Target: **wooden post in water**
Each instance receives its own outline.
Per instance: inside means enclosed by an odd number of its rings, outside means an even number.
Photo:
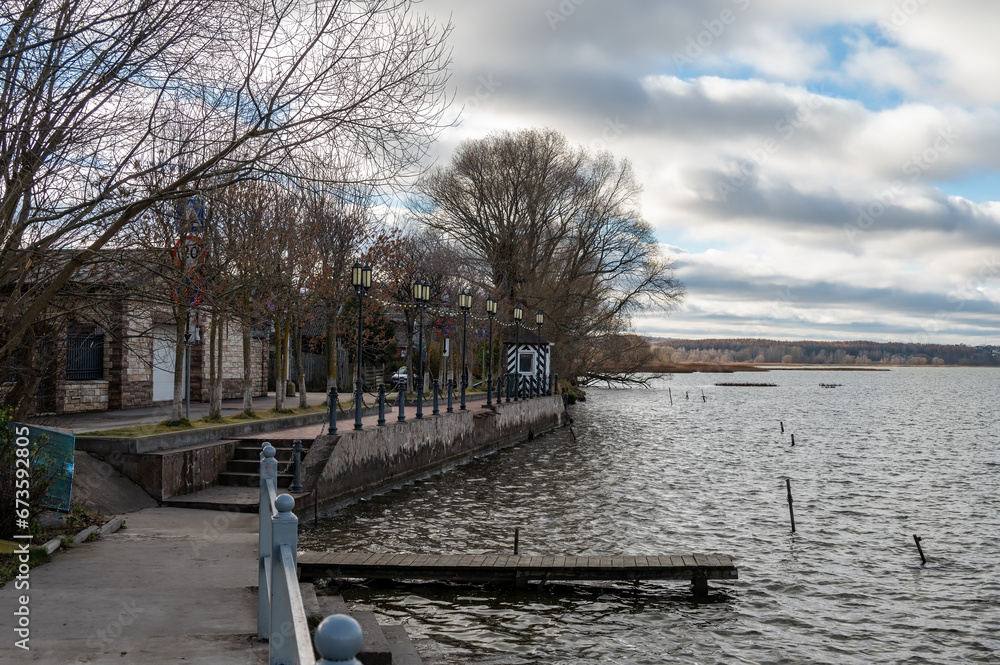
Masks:
[[[794,434],[791,434],[791,445],[794,446],[795,444]]]
[[[784,433],[783,421],[779,421],[779,422],[781,429],[781,433]]]
[[[792,494],[790,486],[790,479],[786,479],[787,499],[789,510],[791,525],[791,529],[794,534],[795,531],[795,524],[793,506],[793,501]]]
[[[702,394],[703,402],[707,402],[707,399],[704,393],[704,391],[702,388]]]
[[[514,554],[518,556],[519,550],[519,527],[515,527],[514,538]]]
[[[672,401],[672,395],[671,390],[668,386],[668,396],[670,400],[670,404],[672,407],[673,402]]]
[[[926,565],[926,559],[921,546],[921,539],[918,535],[914,534],[913,537],[922,561],[922,565]]]

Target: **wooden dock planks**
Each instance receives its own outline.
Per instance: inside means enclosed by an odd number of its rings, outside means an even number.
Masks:
[[[377,553],[347,553],[326,551],[298,553],[298,565],[302,581],[326,577],[346,578],[443,580],[447,581],[521,583],[527,580],[578,580],[601,581],[630,580],[738,580],[738,571],[729,556],[719,554],[645,555],[617,556],[613,557],[477,555],[428,555]]]

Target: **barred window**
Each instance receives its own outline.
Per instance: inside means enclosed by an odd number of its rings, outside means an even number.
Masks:
[[[82,380],[103,379],[104,369],[104,335],[95,332],[70,334],[67,339],[67,355],[66,376],[67,380]]]

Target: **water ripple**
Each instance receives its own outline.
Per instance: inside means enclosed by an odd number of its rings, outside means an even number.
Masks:
[[[548,585],[519,593],[501,587],[441,584],[373,584],[344,588],[347,601],[368,604],[387,621],[405,623],[412,635],[436,640],[448,662],[490,665],[532,663],[987,663],[1000,661],[1000,421],[995,396],[1000,373],[987,369],[914,368],[880,372],[772,372],[777,388],[721,388],[705,375],[680,375],[649,390],[590,390],[588,402],[573,407],[575,439],[564,429],[350,507],[302,534],[302,547],[423,553],[510,553],[517,526],[523,555],[721,552],[732,555],[740,569],[740,580],[713,584],[709,600],[694,600],[684,584],[662,582]],[[790,533],[784,479],[792,482],[797,532]],[[929,562],[922,567],[911,536],[920,533]],[[833,391],[819,388],[823,382],[844,384]]]

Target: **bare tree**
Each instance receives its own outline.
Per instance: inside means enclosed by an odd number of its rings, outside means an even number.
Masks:
[[[309,164],[337,165],[336,177],[375,185],[396,180],[415,164],[439,129],[448,58],[443,41],[448,31],[413,13],[410,0],[313,0],[31,0],[0,5],[0,129],[0,363],[7,365],[32,327],[45,323],[54,301],[83,266],[100,260],[100,249],[120,243],[122,231],[158,201],[187,198],[197,193],[198,183],[210,180],[217,186],[263,175],[286,179],[307,177]],[[157,190],[143,190],[138,186],[150,172],[164,176]]]
[[[650,225],[642,219],[638,206],[639,187],[628,162],[616,162],[609,153],[592,154],[581,148],[572,148],[563,136],[552,130],[499,131],[483,139],[462,144],[449,164],[422,178],[418,185],[420,194],[411,207],[415,217],[466,251],[468,275],[489,274],[491,287],[513,303],[520,302],[547,312],[544,334],[556,341],[559,371],[585,379],[598,369],[591,362],[595,347],[629,331],[633,314],[652,307],[671,308],[682,297],[682,287],[673,276],[671,263],[661,255]]]

